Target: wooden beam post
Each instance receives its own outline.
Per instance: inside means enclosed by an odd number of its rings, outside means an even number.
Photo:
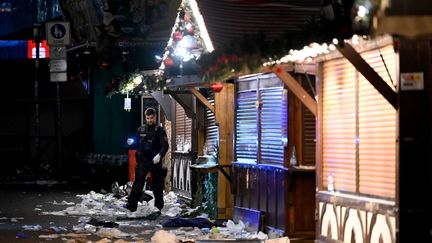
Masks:
[[[215,109],[213,105],[202,95],[199,91],[192,87],[193,88],[190,88],[191,93],[197,97],[199,101],[211,111],[212,111],[214,115],[215,111]]]
[[[301,102],[316,116],[317,114],[317,103],[314,98],[310,96],[302,86],[287,72],[285,70],[283,67],[277,65],[273,67],[269,67],[269,70],[275,73],[284,83]]]
[[[366,78],[385,99],[396,109],[398,108],[397,99],[397,93],[390,88],[390,87],[382,78],[360,55],[349,43],[344,43],[344,46],[337,46],[338,51],[348,60],[349,60],[354,67]]]
[[[219,92],[215,92],[215,116],[219,126],[219,154],[218,161],[223,170],[229,171],[234,158],[233,153],[234,123],[234,84],[228,83],[224,83],[223,89]],[[231,191],[231,187],[230,183],[220,170],[218,172],[217,201],[217,219],[227,219],[232,218],[233,208],[233,197]]]

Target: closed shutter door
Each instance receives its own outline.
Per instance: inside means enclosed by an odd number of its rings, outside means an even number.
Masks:
[[[356,192],[356,127],[355,94],[356,72],[354,67],[344,58],[340,58],[324,62],[323,67],[323,73],[322,88],[323,94],[322,109],[322,138],[323,186],[327,187],[327,179],[329,175],[332,175],[335,181],[335,188],[339,191],[345,191]]]
[[[284,164],[284,141],[286,136],[287,126],[287,91],[282,87],[276,87],[274,88],[268,88],[260,89],[261,113],[261,147],[260,145],[261,159],[261,163],[269,163]]]
[[[359,183],[359,187],[360,193],[385,197],[394,198],[395,194],[396,156],[396,120],[397,116],[396,111],[361,74],[359,80],[359,174],[360,178]],[[372,50],[362,54],[362,56],[371,67],[387,82],[390,87],[394,87],[387,72],[378,50]],[[397,80],[396,70],[397,62],[396,54],[393,49],[392,44],[380,49],[390,74],[393,81]]]
[[[210,109],[206,108],[205,109],[205,119],[206,137],[206,141],[205,143],[208,149],[208,152],[211,153],[216,152],[216,147],[218,143],[218,139],[219,137],[218,132],[218,128],[216,125],[215,115]],[[215,97],[213,92],[209,91],[207,94],[207,98],[209,102],[213,105],[215,104],[214,99],[215,101]]]
[[[257,154],[258,133],[257,116],[257,111],[256,107],[257,103],[257,93],[256,89],[251,91],[244,91],[238,92],[237,103],[236,126],[236,151],[237,161],[242,162],[256,162]]]
[[[192,120],[186,116],[186,114],[183,108],[180,104],[176,102],[176,107],[175,111],[176,117],[175,125],[176,147],[176,151],[181,152],[186,152],[191,148]]]

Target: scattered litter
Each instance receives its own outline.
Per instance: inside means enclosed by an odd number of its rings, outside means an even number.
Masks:
[[[94,242],[97,243],[109,243],[112,241],[110,240],[105,238],[103,239],[102,239],[98,241]]]
[[[51,230],[52,232],[59,233],[63,231],[66,232],[67,230],[67,229],[63,227],[51,226],[50,225],[49,230]]]
[[[66,201],[58,202],[54,200],[53,205],[69,205],[64,210],[51,212],[40,212],[44,215],[79,216],[78,224],[71,227],[75,234],[64,234],[69,231],[64,228],[52,226],[48,232],[54,234],[41,236],[44,237],[60,237],[65,243],[80,242],[90,242],[86,237],[90,235],[96,235],[101,237],[100,243],[109,242],[121,243],[130,242],[146,242],[141,238],[131,239],[137,236],[144,236],[146,240],[151,236],[151,242],[157,243],[186,242],[195,242],[201,240],[208,240],[212,241],[241,239],[246,240],[257,240],[261,241],[283,237],[273,232],[271,236],[261,232],[248,232],[244,223],[240,220],[237,224],[230,220],[224,226],[218,225],[208,219],[208,215],[203,214],[203,207],[199,206],[191,209],[183,200],[177,198],[176,194],[172,191],[164,196],[164,208],[160,211],[154,207],[154,199],[149,201],[143,200],[139,202],[136,212],[131,212],[123,207],[127,202],[127,193],[132,185],[119,186],[115,184],[111,188],[114,193],[97,193],[91,190],[89,193],[76,195],[82,202],[70,203]],[[122,231],[132,227],[142,227],[138,234],[130,234],[131,231]],[[144,199],[148,196],[153,198],[153,193],[146,190],[143,194]],[[162,227],[176,227],[171,230],[163,230]],[[137,232],[136,228],[131,232]],[[160,216],[163,221],[158,220]],[[269,243],[280,243],[277,241]],[[128,239],[118,239],[124,237]]]
[[[214,226],[214,223],[205,218],[184,218],[179,217],[175,218],[169,219],[163,223],[162,224],[163,227],[189,227],[206,228],[210,228]]]
[[[60,237],[60,235],[58,234],[50,234],[46,235],[39,235],[39,238],[48,239],[55,239]]]
[[[23,230],[34,231],[38,231],[42,229],[42,226],[40,225],[24,225],[22,226]]]
[[[156,211],[154,212],[144,216],[139,216],[141,215],[140,213],[136,214],[135,213],[135,212],[127,216],[119,217],[118,217],[115,219],[119,221],[128,220],[154,220],[159,216],[162,214],[158,211]]]
[[[232,220],[228,220],[227,224],[226,225],[227,228],[230,233],[235,234],[241,233],[245,228],[245,226],[244,224],[240,219],[238,224],[235,224]]]
[[[9,221],[14,222],[18,222],[18,220],[21,220],[25,218],[19,217],[14,217],[9,219],[11,220]]]
[[[52,212],[43,212],[40,214],[44,215],[48,215],[61,216],[65,216],[66,214],[65,212],[61,211],[56,211]]]
[[[83,237],[86,238],[84,237],[91,235],[88,233],[66,233],[61,235],[64,237],[68,237],[75,238]]]
[[[16,232],[16,238],[28,238],[28,235],[26,233],[22,232],[18,232],[17,234]]]
[[[267,240],[266,239],[265,243],[290,243],[290,239],[288,237],[282,237],[284,238],[279,238]]]
[[[61,184],[65,184],[65,182],[60,182],[52,180],[40,180],[36,181],[36,184],[39,185],[48,185]]]
[[[114,238],[118,238],[129,237],[130,235],[130,234],[123,232],[116,228],[100,228],[96,233],[98,236],[103,237]]]
[[[126,241],[122,239],[118,239],[120,240],[117,240],[113,243],[128,243],[131,241]],[[146,242],[142,239],[137,240],[135,239],[131,242],[136,243],[144,243]]]
[[[95,233],[96,232],[98,228],[95,226],[90,224],[86,224],[84,227],[85,230],[91,233]]]
[[[267,240],[268,239],[268,235],[260,231],[259,232],[251,235],[246,238],[251,239]]]
[[[181,208],[177,206],[172,206],[174,207],[166,207],[169,209],[164,211],[165,207],[164,206],[163,211],[164,215],[171,217],[175,217],[179,215],[182,211],[182,209]]]
[[[47,202],[52,204],[55,205],[75,205],[75,203],[73,202],[68,202],[64,200],[62,202],[58,202],[54,200],[53,202]]]
[[[160,231],[156,231],[154,235],[152,236],[151,241],[153,243],[176,243],[176,235],[163,230],[158,230]]]
[[[119,225],[120,224],[110,221],[104,221],[98,220],[94,218],[92,218],[86,223],[88,224],[96,226],[100,226],[110,228],[118,227]]]

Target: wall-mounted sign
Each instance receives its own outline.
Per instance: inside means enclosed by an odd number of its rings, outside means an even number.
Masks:
[[[67,80],[67,73],[65,72],[54,72],[56,73],[52,72],[54,73],[50,73],[50,81],[53,82],[66,82]]]
[[[46,25],[46,33],[48,45],[70,45],[70,26],[69,22],[63,21],[59,21],[57,22],[47,22]]]
[[[50,58],[55,59],[66,59],[67,55],[66,48],[65,46],[52,46],[50,49]]]
[[[424,88],[424,76],[423,72],[414,72],[410,73],[401,73],[400,76],[400,86],[402,91],[413,90],[423,90]]]
[[[49,64],[50,66],[50,72],[63,72],[67,71],[67,61],[63,59],[51,59]]]

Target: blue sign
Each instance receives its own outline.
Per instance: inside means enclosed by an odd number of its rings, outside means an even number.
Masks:
[[[55,45],[59,46],[68,45],[70,44],[70,26],[69,22],[65,21],[60,21],[56,22],[46,22],[46,29],[47,39],[48,45]]]
[[[50,32],[52,37],[56,39],[61,39],[65,37],[66,33],[66,29],[64,25],[62,24],[55,24],[51,27]]]

